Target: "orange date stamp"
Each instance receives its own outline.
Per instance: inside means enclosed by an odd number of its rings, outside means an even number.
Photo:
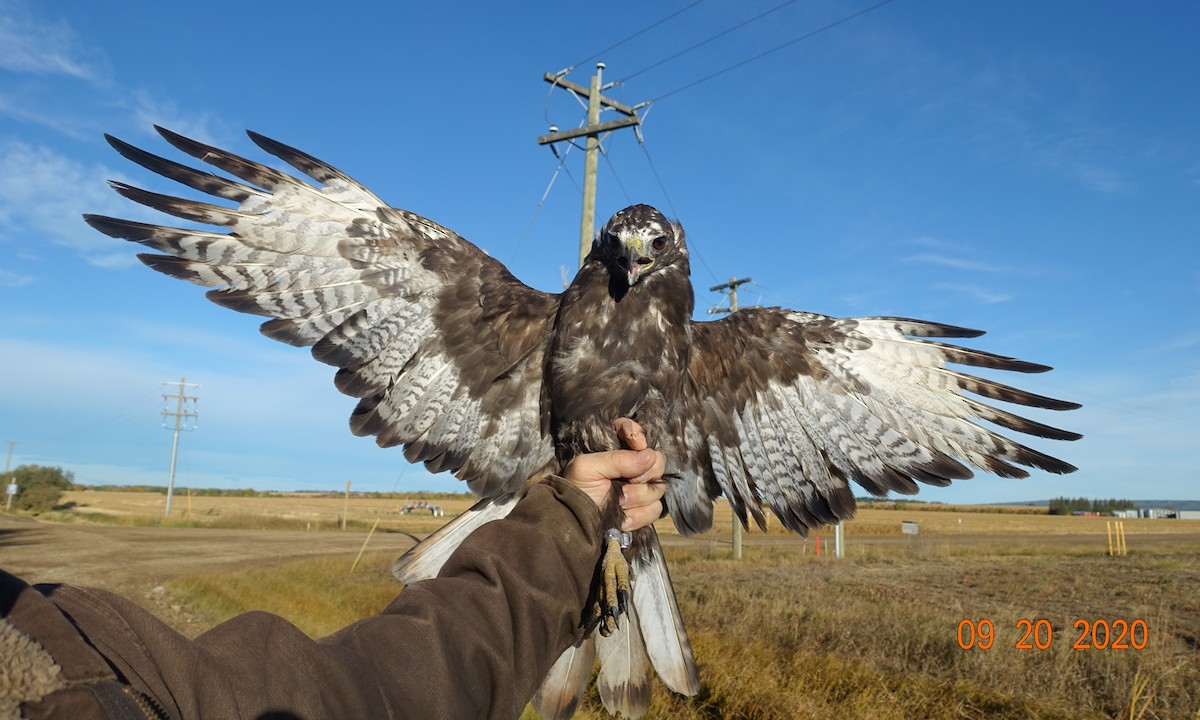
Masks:
[[[1142,650],[1147,646],[1149,633],[1147,623],[1141,619],[1077,619],[1072,623],[1074,640],[1071,646],[1072,650]],[[1020,619],[1015,622],[1015,650],[1048,650],[1054,642],[1054,628],[1048,619]],[[991,619],[962,619],[957,626],[957,642],[963,650],[991,650],[997,641],[996,626]]]

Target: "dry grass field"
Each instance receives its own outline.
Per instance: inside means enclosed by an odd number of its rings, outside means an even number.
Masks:
[[[779,531],[747,533],[744,561],[730,559],[728,508],[721,504],[715,531],[699,538],[681,538],[661,524],[678,593],[701,667],[703,690],[696,698],[677,698],[659,686],[650,718],[1161,718],[1198,720],[1200,710],[1200,521],[1125,520],[1129,556],[1108,558],[1104,518],[1056,517],[1006,509],[865,508],[846,528],[845,558],[832,558],[831,533],[821,533],[822,553],[817,558],[815,537],[804,541]],[[398,591],[387,570],[395,553],[445,520],[396,512],[403,500],[350,498],[348,532],[335,532],[344,501],[331,497],[195,498],[185,520],[186,500],[177,496],[175,519],[162,523],[162,495],[85,492],[70,495],[76,509],[56,516],[63,523],[106,516],[141,532],[214,538],[228,532],[238,545],[210,570],[198,565],[157,577],[186,621],[168,617],[190,634],[247,609],[279,612],[313,635],[323,634],[383,607]],[[335,543],[322,555],[298,560],[287,553],[256,553],[254,541],[283,535],[291,542]],[[371,526],[379,525],[368,552],[353,574],[349,569]],[[580,713],[585,718],[607,717],[593,696]],[[33,548],[3,546],[6,566]],[[248,567],[233,569],[228,555],[255,557]],[[900,521],[918,522],[917,537],[901,535]],[[470,502],[439,501],[451,516]],[[1118,638],[1125,625],[1136,631]]]

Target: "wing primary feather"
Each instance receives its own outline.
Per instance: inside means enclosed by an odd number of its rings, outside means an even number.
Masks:
[[[1046,365],[1025,361],[980,350],[931,341],[919,341],[924,345],[937,348],[942,352],[947,361],[964,365],[1034,374],[1047,372],[1053,368]]]
[[[1015,457],[1005,457],[1026,466],[1036,468],[1057,474],[1066,474],[1074,472],[1079,468],[1071,464],[1015,442],[1005,440],[1011,452],[1015,453]],[[1021,478],[1029,475],[1022,470]]]
[[[1061,411],[1077,409],[1082,406],[1078,403],[1055,399],[1036,394],[994,381],[984,379],[947,369],[940,370],[954,378],[961,388],[987,398],[1038,408]]]
[[[311,177],[323,183],[339,180],[358,185],[354,180],[341,171],[314,157],[300,150],[252,131],[247,131],[247,135],[262,149],[286,162],[293,167]]]
[[[266,189],[271,190],[281,185],[309,187],[292,176],[235,154],[194,140],[156,125],[155,129],[173,146],[185,153],[232,174],[240,179]]]
[[[119,154],[133,162],[157,174],[202,192],[234,201],[241,202],[252,196],[266,196],[263,191],[219,176],[190,167],[145,151],[106,133],[105,139]]]
[[[171,215],[196,222],[225,226],[232,226],[248,215],[226,207],[170,196],[149,191],[116,181],[109,181],[110,185],[118,194],[140,204]]]
[[[968,403],[977,416],[981,418],[1012,430],[1043,438],[1072,441],[1082,438],[1082,434],[1057,428],[1024,418],[970,399]]]
[[[167,243],[153,241],[159,240],[176,241],[180,238],[187,237],[204,238],[216,241],[227,241],[229,236],[222,234],[196,230],[183,230],[99,215],[86,214],[83,219],[93,228],[108,236],[138,242],[164,252],[172,250]]]
[[[897,317],[867,317],[860,320],[869,321],[879,321],[891,324],[904,335],[920,337],[975,338],[984,335],[986,331],[940,323]]]

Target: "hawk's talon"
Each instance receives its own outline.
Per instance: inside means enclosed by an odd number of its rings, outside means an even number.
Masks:
[[[600,632],[607,638],[619,628],[619,616],[627,612],[631,590],[629,565],[622,552],[622,541],[627,541],[629,534],[610,529],[605,535],[606,545],[601,564],[601,573],[597,603],[593,611],[598,615]]]

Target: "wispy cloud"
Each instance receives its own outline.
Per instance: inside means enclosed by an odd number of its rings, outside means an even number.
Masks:
[[[10,141],[0,144],[0,242],[9,242],[15,237],[35,235],[78,251],[91,265],[104,268],[124,267],[135,264],[135,259],[120,243],[101,236],[82,222],[81,215],[86,212],[119,213],[130,214],[131,207],[108,189],[104,181],[112,173],[98,165],[88,166],[65,157],[45,147],[21,142]]]
[[[1006,272],[1006,269],[997,265],[981,261],[941,254],[931,253],[923,253],[904,258],[906,262],[936,265],[961,270],[966,270],[974,272],[997,273]]]
[[[25,286],[33,282],[34,277],[17,273],[0,268],[0,286],[13,288]]]
[[[215,123],[210,113],[194,113],[180,108],[172,101],[154,96],[149,92],[121,86],[111,75],[108,62],[100,51],[91,47],[65,21],[49,18],[44,8],[32,5],[24,0],[0,0],[0,78],[6,70],[13,81],[4,81],[0,87],[0,115],[23,123],[45,127],[78,140],[95,140],[102,131],[119,132],[119,128],[132,126],[150,134],[152,124],[162,125],[210,144],[221,137],[209,128]]]
[[[990,252],[982,252],[967,242],[954,242],[928,236],[921,236],[908,241],[908,243],[929,250],[904,257],[903,261],[907,263],[935,266],[973,273],[1030,277],[1043,274],[1043,269],[1025,264],[1014,263],[1005,258],[993,259]]]
[[[130,109],[134,116],[134,120],[138,128],[149,134],[153,134],[152,125],[158,125],[207,144],[219,144],[219,135],[223,137],[224,133],[213,129],[215,121],[210,113],[188,112],[180,109],[174,102],[153,97],[145,92],[139,92],[134,94],[134,103]]]
[[[1170,351],[1177,351],[1200,347],[1200,330],[1192,330],[1176,334],[1166,339],[1166,342],[1161,346],[1163,350]]]
[[[942,290],[953,293],[965,295],[977,301],[987,304],[996,304],[1012,300],[1014,296],[1008,293],[996,292],[977,286],[958,284],[940,284],[933,286],[938,290]]]
[[[1116,151],[1109,149],[1108,131],[1099,125],[1085,123],[1075,131],[1079,137],[1065,138],[1045,138],[1034,150],[1038,163],[1051,172],[1072,179],[1087,188],[1099,193],[1113,195],[1128,192],[1133,186],[1132,182],[1114,166],[1102,162],[1094,157],[1100,151],[1112,156]]]
[[[96,118],[72,113],[50,111],[31,97],[20,97],[16,95],[0,92],[0,115],[7,116],[20,122],[44,126],[77,140],[86,140],[96,137],[96,132],[93,126]]]
[[[65,76],[92,82],[99,82],[105,75],[104,64],[98,55],[84,45],[70,26],[62,21],[51,21],[35,17],[26,4],[18,0],[0,0],[0,69],[18,73]]]

